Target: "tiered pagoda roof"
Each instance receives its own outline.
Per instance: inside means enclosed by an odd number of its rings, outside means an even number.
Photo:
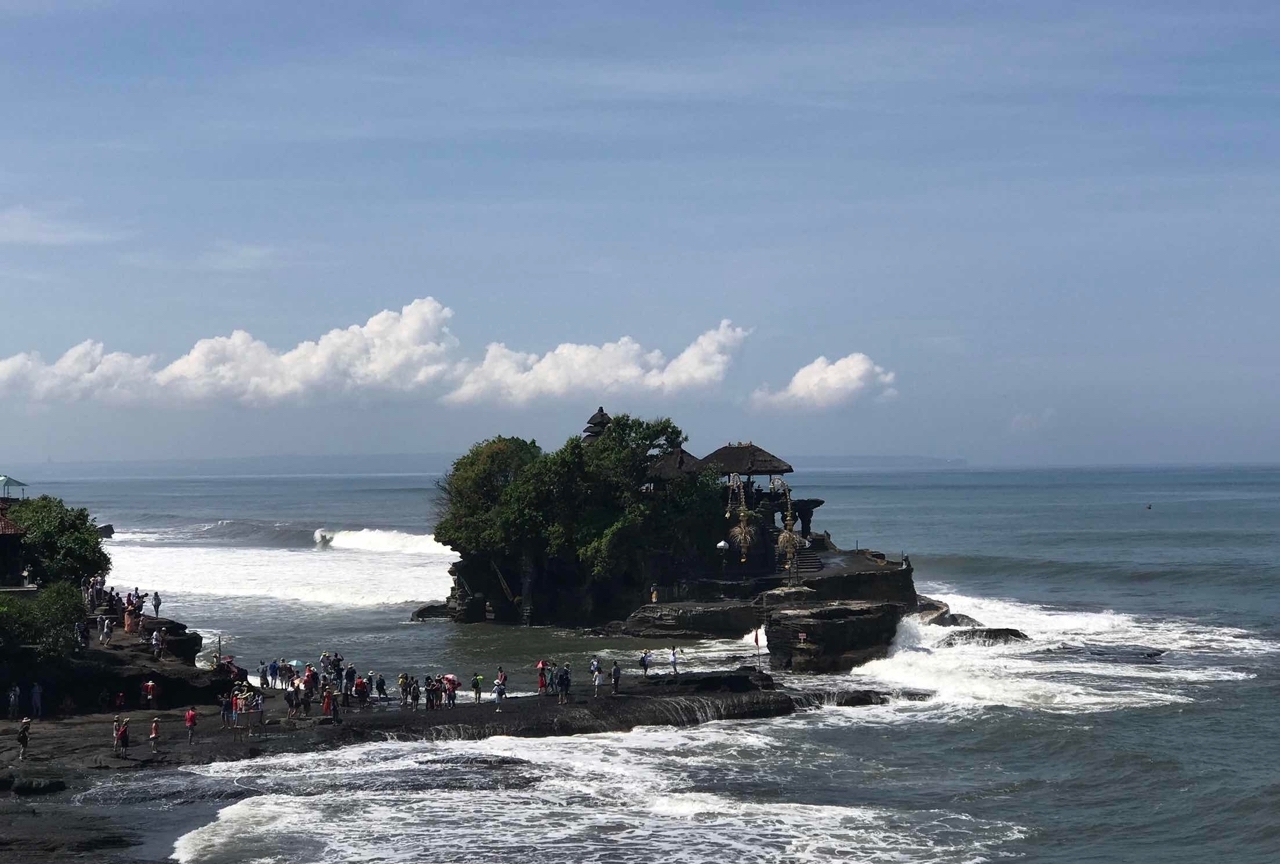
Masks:
[[[611,421],[611,417],[605,412],[601,405],[593,415],[592,415],[583,431],[583,441],[589,443],[602,435]]]

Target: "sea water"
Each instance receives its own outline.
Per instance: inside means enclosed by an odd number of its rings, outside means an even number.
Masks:
[[[1021,628],[1031,641],[1012,645],[939,647],[949,630],[904,622],[889,657],[840,676],[781,676],[786,685],[825,694],[850,685],[929,690],[933,699],[859,708],[825,707],[782,718],[554,739],[435,743],[378,743],[108,782],[81,798],[85,805],[169,809],[213,802],[217,815],[180,837],[171,853],[181,862],[512,861],[526,862],[750,861],[970,862],[995,860],[1169,862],[1280,860],[1280,626],[1280,469],[1193,469],[798,473],[790,479],[799,494],[826,499],[814,522],[837,542],[911,554],[919,589],[992,626]],[[162,592],[163,613],[185,621],[248,667],[269,657],[310,660],[329,649],[384,675],[509,670],[516,693],[533,689],[533,660],[549,656],[583,669],[593,654],[633,671],[642,641],[593,638],[567,630],[407,621],[413,607],[446,596],[451,552],[430,538],[435,479],[429,476],[124,479],[41,484],[114,524],[112,583]],[[745,638],[683,645],[685,668],[715,668],[756,661],[756,645]]]

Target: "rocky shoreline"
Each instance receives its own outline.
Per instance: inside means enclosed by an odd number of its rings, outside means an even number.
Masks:
[[[322,751],[372,741],[475,740],[494,736],[543,737],[626,731],[643,726],[689,726],[711,721],[764,719],[827,706],[853,707],[884,704],[892,699],[927,700],[929,693],[842,689],[825,692],[780,690],[770,676],[750,667],[727,671],[625,677],[617,697],[581,684],[568,705],[546,695],[473,703],[466,692],[455,709],[406,711],[393,701],[342,714],[341,723],[323,716],[289,719],[280,690],[266,693],[264,726],[252,736],[223,728],[215,699],[235,681],[231,669],[199,669],[193,664],[201,639],[178,622],[147,619],[179,635],[184,651],[159,660],[134,636],[107,648],[96,647],[42,676],[75,698],[63,702],[65,718],[35,723],[27,762],[17,763],[16,724],[0,725],[0,796],[0,859],[36,863],[90,858],[99,864],[163,860],[172,846],[101,807],[77,806],[77,796],[117,772],[176,771],[188,766]],[[886,654],[900,620],[911,614],[924,623],[955,627],[953,640],[989,643],[1026,638],[1015,631],[983,630],[975,620],[951,612],[945,603],[915,594],[909,567],[874,573],[828,572],[742,600],[652,604],[605,631],[666,640],[738,636],[760,626],[766,633],[772,667],[793,671],[838,672]],[[112,753],[111,732],[114,713],[132,717],[136,742],[128,759]],[[139,708],[139,689],[145,680],[158,683],[161,710]],[[196,742],[188,744],[181,713],[194,704],[200,717]],[[145,734],[153,716],[161,720],[160,752],[151,753]],[[175,837],[191,829],[194,815],[173,815]],[[127,709],[104,708],[105,695],[123,694]]]
[[[155,712],[131,711],[139,733],[129,759],[114,757],[110,741],[112,714],[90,714],[43,722],[34,727],[28,761],[16,764],[15,725],[0,727],[0,775],[14,779],[8,792],[0,792],[0,861],[49,862],[85,859],[116,864],[160,858],[138,856],[137,846],[144,838],[138,827],[104,814],[101,808],[77,807],[74,797],[115,772],[175,770],[188,766],[324,750],[375,740],[475,740],[493,736],[544,737],[624,731],[643,726],[687,726],[717,720],[764,719],[829,704],[851,706],[881,704],[893,697],[923,698],[925,694],[896,694],[852,690],[822,695],[796,693],[777,688],[771,676],[747,667],[734,671],[624,677],[619,696],[609,695],[607,685],[596,698],[588,686],[579,686],[569,705],[560,706],[552,696],[511,697],[498,705],[487,696],[482,703],[460,702],[455,709],[410,712],[390,703],[344,714],[337,725],[327,718],[288,720],[278,691],[267,697],[267,721],[262,735],[240,740],[221,726],[217,707],[200,706],[197,742],[187,745],[180,708]],[[144,737],[152,716],[161,718],[162,741],[159,753],[151,754]]]

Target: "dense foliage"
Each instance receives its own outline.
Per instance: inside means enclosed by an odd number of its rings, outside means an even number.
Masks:
[[[711,473],[688,475],[653,487],[648,474],[655,459],[680,447],[687,438],[670,419],[646,421],[619,414],[592,443],[574,437],[556,452],[543,453],[535,442],[501,436],[476,444],[439,484],[443,501],[434,536],[464,556],[485,561],[491,570],[503,570],[510,584],[541,583],[541,598],[572,592],[589,594],[603,588],[624,592],[642,591],[647,579],[661,580],[654,562],[680,562],[685,566],[714,566],[715,544],[724,528],[720,486]]]
[[[86,611],[79,589],[65,582],[57,582],[41,588],[34,598],[0,598],[0,656],[10,656],[25,645],[33,645],[40,659],[53,659],[70,656],[76,649],[75,623],[85,619]]]
[[[112,562],[103,545],[96,524],[86,508],[69,508],[61,499],[46,494],[35,498],[15,502],[8,508],[7,516],[26,531],[23,541],[23,559],[33,581],[40,585],[59,580],[79,581],[83,577],[109,571]]]

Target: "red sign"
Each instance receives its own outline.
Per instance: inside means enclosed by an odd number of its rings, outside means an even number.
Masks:
[[[799,641],[803,643],[807,641],[807,633],[803,632],[799,632],[798,637]]]

